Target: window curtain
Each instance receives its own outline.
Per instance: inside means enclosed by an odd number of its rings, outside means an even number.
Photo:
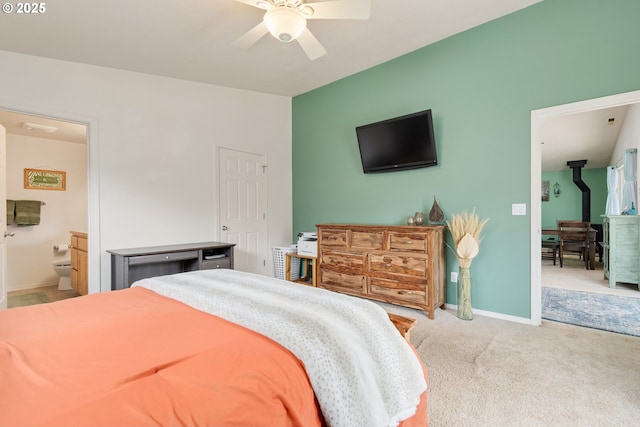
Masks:
[[[624,179],[622,197],[622,208],[623,212],[627,212],[632,208],[632,204],[636,211],[638,210],[637,199],[637,182],[636,178],[637,170],[637,149],[626,149],[623,158],[623,167]]]
[[[609,166],[607,169],[607,195],[605,215],[620,215],[620,206],[617,194],[618,176],[618,172],[614,166]]]

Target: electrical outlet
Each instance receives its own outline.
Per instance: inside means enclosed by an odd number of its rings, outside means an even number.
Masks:
[[[450,282],[451,281],[453,283],[457,283],[458,281],[458,273],[456,272],[451,272]]]

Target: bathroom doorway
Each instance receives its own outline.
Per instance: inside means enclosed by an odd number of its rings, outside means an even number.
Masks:
[[[30,226],[26,225],[8,224],[7,231],[9,235],[5,240],[7,259],[5,266],[5,288],[9,296],[8,307],[41,303],[77,296],[77,292],[68,289],[69,278],[62,278],[53,265],[70,259],[70,231],[86,232],[88,228],[89,189],[88,184],[88,146],[87,125],[8,110],[0,110],[0,122],[6,129],[7,148],[6,153],[6,171],[7,199],[16,200],[32,200],[41,202],[39,224]],[[64,178],[64,189],[35,188],[25,183],[25,170],[50,171]]]

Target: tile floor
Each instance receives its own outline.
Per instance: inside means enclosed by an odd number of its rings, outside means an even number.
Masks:
[[[80,296],[75,290],[58,290],[57,284],[53,286],[41,287],[37,288],[8,292],[8,308],[28,305],[35,303],[51,302],[60,300]],[[42,298],[43,295],[46,298]]]

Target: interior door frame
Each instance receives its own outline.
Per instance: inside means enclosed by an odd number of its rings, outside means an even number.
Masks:
[[[87,231],[89,236],[88,243],[88,278],[89,282],[88,293],[95,293],[110,290],[110,284],[105,285],[105,289],[102,289],[101,282],[100,217],[99,204],[100,200],[99,185],[99,153],[98,118],[72,114],[67,111],[62,112],[54,109],[24,105],[0,98],[0,109],[18,113],[44,117],[50,119],[81,124],[86,126],[87,132],[87,186],[88,192],[87,197],[88,201],[87,212]]]
[[[640,90],[629,92],[540,109],[531,111],[531,157],[530,208],[531,274],[530,282],[531,292],[530,320],[532,325],[541,325],[541,311],[542,307],[541,300],[541,244],[541,185],[541,131],[545,121],[552,118],[564,115],[626,105],[640,102]]]

